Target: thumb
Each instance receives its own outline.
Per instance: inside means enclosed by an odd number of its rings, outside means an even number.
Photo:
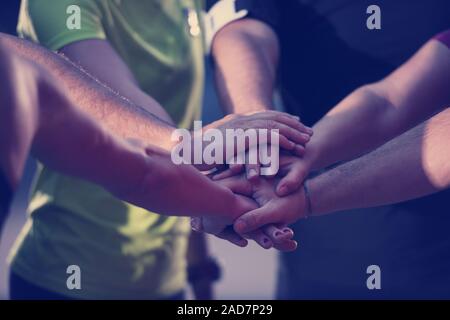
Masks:
[[[267,224],[273,223],[277,223],[280,221],[276,221],[276,216],[273,210],[270,210],[268,206],[264,206],[248,212],[244,214],[237,219],[234,224],[234,228],[237,233],[242,234],[249,233],[258,229]]]
[[[286,176],[282,178],[278,184],[276,191],[277,195],[283,197],[295,192],[299,189],[303,182],[307,174],[307,170],[302,166],[296,163],[291,169]]]

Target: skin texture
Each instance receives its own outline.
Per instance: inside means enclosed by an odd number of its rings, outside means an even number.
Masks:
[[[279,175],[281,180],[276,187],[277,195],[285,197],[291,195],[299,190],[310,171],[324,168],[339,161],[352,159],[376,148],[422,122],[450,105],[450,92],[447,87],[450,82],[450,51],[446,46],[435,40],[430,40],[407,62],[383,80],[358,89],[346,98],[313,127],[314,134],[308,144],[307,149],[302,159],[291,158],[287,155],[283,155],[280,161],[283,165]],[[430,123],[429,134],[424,135],[407,135],[401,138],[417,142],[423,149],[406,148],[401,152],[390,149],[389,146],[378,149],[374,157],[364,156],[358,168],[372,168],[358,171],[353,178],[361,184],[356,196],[344,205],[339,206],[330,201],[322,201],[321,192],[329,192],[323,185],[329,186],[324,175],[310,181],[315,205],[319,213],[330,212],[341,207],[350,208],[404,200],[434,192],[443,188],[431,187],[430,180],[439,177],[448,177],[447,166],[443,166],[443,161],[448,161],[445,145],[441,142],[431,138],[434,129],[445,137],[445,132],[442,124]],[[268,90],[274,82],[276,60],[267,59],[278,46],[277,40],[270,27],[264,28],[245,18],[238,24],[231,24],[223,29],[221,33],[229,33],[227,37],[219,38],[222,48],[239,48],[241,57],[251,57],[256,61],[272,62],[273,66],[262,68],[255,68],[255,64],[248,63],[240,64],[239,77],[228,76],[231,87],[244,87],[244,81],[256,86],[253,90],[248,90],[247,101],[258,100],[261,96],[261,89]],[[249,213],[237,220],[234,225],[237,232],[244,233],[262,227],[266,223],[273,223],[290,220],[290,213],[280,216],[280,209],[264,210],[266,217],[257,218]],[[422,175],[422,179],[415,177],[416,188],[403,188],[394,198],[391,194],[376,192],[382,187],[373,182],[378,177],[373,170],[384,176],[388,172],[393,176],[400,177],[394,181],[380,179],[380,183],[392,183],[391,187],[402,189],[396,184],[403,183],[406,187],[414,175],[404,176],[401,165],[406,164],[406,168],[423,168],[415,172]],[[240,103],[241,93],[230,87],[228,101]],[[440,148],[425,148],[428,144],[420,145],[417,136],[424,137],[423,141],[432,141]],[[241,168],[234,168],[221,174],[217,179],[231,176],[239,173]],[[330,176],[341,169],[349,174],[354,171],[341,167],[330,171]],[[347,198],[340,192],[349,193],[350,189],[343,188],[339,190],[340,198]],[[239,46],[239,37],[252,44]],[[441,178],[438,186],[447,186],[446,178]],[[424,163],[418,160],[422,151],[424,159],[430,159]],[[216,60],[227,60],[217,52]],[[298,218],[304,217],[304,212],[298,212]],[[396,166],[386,168],[395,161]],[[367,195],[377,194],[373,199]],[[372,199],[361,203],[362,199]],[[440,166],[432,166],[438,162]]]
[[[77,42],[64,47],[60,50],[65,56],[79,64],[95,77],[116,91],[125,94],[127,98],[143,108],[159,119],[169,123],[173,128],[173,122],[160,105],[155,100],[144,93],[139,87],[137,82],[128,68],[108,42],[104,40],[88,40]],[[224,135],[226,129],[249,129],[274,129],[279,130],[279,144],[282,149],[293,150],[297,144],[303,146],[307,141],[307,135],[301,132],[305,129],[298,119],[283,113],[258,109],[252,110],[235,108],[232,114],[207,126],[202,130],[219,129]],[[174,146],[174,142],[164,143],[170,136],[166,134],[155,141],[162,141],[162,145],[168,145],[170,151]],[[212,170],[216,165],[208,165],[204,163],[194,165],[200,170]],[[184,196],[192,198],[191,192],[185,191],[175,201],[182,203]],[[223,150],[224,156],[226,151],[226,141]],[[196,239],[192,239],[194,243],[201,243]],[[194,158],[194,148],[190,158]],[[194,246],[190,246],[189,250],[195,250]],[[193,238],[202,236],[193,234]],[[194,256],[197,254],[191,253],[187,256]],[[202,244],[199,249],[207,247]],[[190,190],[188,187],[181,190]],[[91,54],[95,51],[96,55]],[[206,260],[206,252],[204,255]]]
[[[312,216],[323,215],[337,211],[378,206],[396,203],[428,195],[446,189],[450,187],[450,166],[449,161],[450,147],[448,143],[450,136],[450,107],[430,119],[387,143],[374,151],[361,157],[338,166],[326,172],[307,181],[311,202]],[[301,219],[305,213],[305,208],[296,212],[297,216],[283,213],[279,210],[270,210],[260,211],[258,216],[247,213],[240,217],[234,225],[238,232],[245,233],[262,227],[268,223],[275,223],[289,219]],[[303,187],[297,192],[281,199],[287,199],[297,193],[302,193]],[[305,195],[299,195],[300,200]]]
[[[0,129],[0,155],[0,168],[6,175],[10,185],[15,189],[21,178],[25,161],[31,148],[36,157],[52,168],[99,184],[120,198],[154,211],[168,214],[183,215],[192,209],[191,214],[201,214],[196,203],[203,202],[204,214],[210,214],[217,211],[208,205],[214,203],[219,206],[223,215],[242,213],[254,207],[246,206],[246,198],[238,198],[229,191],[211,182],[193,167],[187,166],[176,167],[170,161],[165,151],[149,147],[138,147],[110,134],[80,110],[74,107],[66,97],[64,88],[57,85],[58,82],[42,69],[23,58],[10,55],[1,47],[0,61],[2,89],[0,95],[0,118],[2,122]],[[195,245],[191,252],[191,260],[199,265],[206,256],[203,234],[192,234],[191,239]],[[212,297],[211,284],[199,283],[193,285],[197,298],[208,299]],[[171,199],[176,191],[182,188],[191,192],[182,192],[183,197],[177,197],[179,201],[168,207],[161,203],[161,199]],[[205,190],[214,198],[213,203],[203,197]],[[0,228],[5,217],[0,215]],[[237,211],[235,205],[243,207]],[[157,197],[149,197],[150,193]],[[189,210],[190,204],[195,204]]]
[[[161,149],[141,143],[131,142],[116,137],[74,105],[66,97],[64,88],[42,68],[22,58],[10,55],[2,49],[0,57],[2,83],[7,84],[3,88],[1,96],[2,137],[12,137],[1,141],[2,156],[0,163],[12,186],[17,186],[21,176],[24,162],[30,150],[38,158],[53,169],[97,183],[119,197],[152,211],[173,215],[197,215],[210,214],[232,218],[253,207],[242,197],[236,196],[228,189],[213,182],[193,167],[188,165],[177,166],[168,161],[169,154]],[[187,190],[174,200],[164,201],[172,197],[176,190]],[[204,198],[204,191],[208,189],[208,199]]]
[[[280,195],[285,195],[299,188],[303,180],[311,170],[320,169],[340,161],[352,159],[379,146],[425,120],[450,105],[450,92],[447,85],[450,81],[450,50],[443,44],[435,40],[431,40],[426,44],[408,61],[391,74],[379,82],[357,89],[334,108],[320,121],[314,127],[315,134],[308,145],[308,152],[302,160],[292,165],[293,169],[279,184],[277,191]]]
[[[116,91],[125,94],[127,98],[143,108],[158,118],[174,126],[172,120],[162,107],[156,101],[141,90],[136,80],[129,69],[108,42],[104,40],[84,40],[67,45],[60,50],[65,56],[77,63],[100,81]],[[221,130],[241,128],[243,129],[252,128],[278,129],[280,132],[280,146],[289,150],[292,148],[294,143],[304,144],[306,140],[301,132],[304,128],[302,124],[291,116],[278,112],[263,112],[267,110],[246,110],[243,112],[238,109],[234,109],[234,115],[226,117],[209,125],[208,128],[215,128]],[[198,165],[198,169],[207,170],[215,166]],[[164,139],[171,139],[167,135]],[[91,54],[95,51],[96,55]]]
[[[61,49],[65,56],[56,54],[28,41],[0,33],[0,37],[5,48],[26,59],[31,60],[43,67],[63,85],[68,88],[67,93],[68,99],[76,103],[78,107],[121,137],[146,141],[158,141],[158,146],[168,151],[172,150],[175,144],[171,139],[171,134],[175,128],[171,120],[166,117],[163,109],[155,100],[147,95],[145,97],[127,68],[119,58],[107,41],[99,40],[89,40],[88,46],[83,40]],[[217,128],[221,130],[241,128],[256,128],[279,129],[281,136],[286,137],[279,140],[303,143],[297,132],[303,128],[294,117],[278,112],[265,112],[253,113],[244,112],[237,115],[220,120],[210,125],[209,128]],[[98,49],[102,54],[91,55],[89,50]],[[289,148],[293,144],[286,143],[284,147]],[[94,70],[87,69],[90,65]],[[107,64],[111,63],[114,68]]]
[[[252,220],[252,223],[258,223],[261,228],[255,228],[247,232],[243,232],[237,233],[228,227],[229,221],[205,217],[194,219],[194,228],[198,231],[206,231],[231,242],[239,246],[244,246],[247,244],[241,239],[245,238],[252,238],[264,249],[274,248],[283,251],[292,251],[296,249],[297,243],[292,239],[294,235],[292,230],[286,227],[286,225],[298,219],[297,213],[304,210],[304,198],[301,197],[301,191],[288,197],[282,198],[276,195],[274,186],[276,181],[272,178],[259,177],[256,179],[248,180],[245,175],[237,175],[216,181],[220,184],[225,186],[234,192],[253,198],[255,201],[255,208],[244,215],[246,220]],[[262,222],[259,219],[275,211],[280,213],[276,220],[274,217],[274,225],[269,222]],[[292,216],[285,215],[281,216],[281,212],[290,213]],[[239,232],[240,225],[236,227],[235,222],[235,229]],[[242,238],[238,234],[242,234]]]
[[[66,90],[42,68],[19,56],[14,57],[6,52],[1,45],[0,61],[2,90],[0,94],[0,120],[2,118],[0,147],[1,153],[0,166],[14,190],[19,182],[28,153],[32,149],[35,156],[52,168],[99,184],[117,196],[132,203],[163,213],[183,214],[184,209],[199,201],[206,205],[210,201],[205,201],[202,194],[193,195],[191,191],[188,196],[171,208],[160,205],[161,199],[171,199],[175,190],[190,182],[198,184],[199,189],[184,186],[186,190],[200,190],[204,187],[217,196],[215,203],[224,206],[219,210],[224,214],[230,214],[235,210],[230,208],[245,200],[237,201],[231,192],[212,183],[195,169],[187,166],[175,168],[168,159],[167,153],[151,148],[136,147],[121,139],[114,137],[80,110],[74,107],[65,95]],[[194,287],[197,296],[206,299],[211,297],[211,291],[207,285]],[[202,235],[193,233],[192,237],[199,248],[204,239]],[[148,194],[156,195],[154,190],[160,190],[164,198],[149,198]],[[206,252],[196,250],[197,261],[206,256]],[[200,214],[195,204],[190,214]],[[168,184],[162,179],[170,179],[171,187],[167,188]],[[0,228],[4,219],[3,214],[0,218]],[[145,178],[151,175],[151,179],[142,179],[142,174]],[[161,190],[160,185],[167,187]],[[232,202],[226,204],[226,199]],[[181,175],[175,174],[174,170]]]
[[[212,49],[212,53],[215,63],[215,73],[217,90],[221,104],[225,111],[231,113],[244,113],[274,109],[273,102],[273,96],[277,66],[279,57],[279,45],[275,34],[270,27],[259,21],[251,19],[243,19],[231,23],[220,30],[214,38]],[[289,147],[281,136],[280,144],[283,149],[288,150],[299,156],[304,155],[304,146],[309,141],[313,131],[299,123],[298,132],[295,138],[289,139],[293,144]],[[250,165],[245,166],[248,179],[259,176],[260,165]],[[279,131],[283,135],[288,128]],[[269,124],[268,128],[276,128]]]
[[[121,199],[153,211],[173,215],[215,215],[219,218],[229,220],[229,225],[238,216],[245,212],[256,208],[255,203],[246,197],[233,193],[230,189],[213,182],[190,165],[175,166],[167,159],[169,155],[164,150],[144,144],[138,141],[126,141],[111,134],[103,127],[70,103],[66,97],[64,88],[43,69],[29,61],[11,55],[0,46],[0,59],[1,81],[4,85],[0,97],[1,137],[9,137],[0,141],[0,166],[14,189],[18,184],[22,174],[24,163],[30,151],[41,161],[53,169],[97,183]],[[201,264],[205,257],[206,247],[198,248],[206,245],[202,235],[195,233],[191,239],[190,261],[194,264]],[[212,298],[211,284],[201,280],[193,285],[197,298],[207,299]],[[0,216],[0,227],[4,217]],[[203,197],[208,191],[208,198]]]
[[[215,63],[215,73],[217,90],[221,104],[226,112],[237,113],[255,112],[273,109],[273,94],[279,54],[279,45],[275,34],[270,27],[259,21],[251,19],[242,19],[231,23],[220,30],[215,36],[212,47],[212,53]],[[311,128],[307,128],[297,120],[297,134],[291,129],[283,126],[280,132],[280,147],[299,157],[304,156],[305,146],[309,141],[313,132]],[[247,179],[257,181],[260,174],[260,164],[237,165],[231,165],[230,169],[233,174],[239,173],[244,167]],[[219,236],[241,246],[247,243],[230,228]],[[268,242],[263,235],[266,230],[258,230],[257,241],[263,248],[271,247],[275,244]],[[223,175],[219,174],[213,180],[218,181],[229,176],[226,170]],[[281,232],[283,230],[274,225],[269,227]],[[268,123],[267,128],[279,129],[272,124]],[[284,136],[294,137],[287,140]]]
[[[110,130],[124,138],[139,139],[143,141],[158,141],[158,146],[168,151],[172,150],[176,143],[170,139],[175,126],[162,107],[151,97],[142,92],[129,70],[107,41],[93,40],[80,41],[62,48],[62,52],[65,56],[54,54],[32,43],[9,36],[0,34],[5,47],[26,59],[30,59],[47,68],[48,72],[67,88],[68,99],[76,103],[79,108],[101,123]],[[304,128],[289,116],[278,113],[261,113],[242,114],[213,123],[208,128],[216,128],[220,130],[233,129],[243,127],[279,129],[281,146],[288,149],[298,143],[303,144],[305,139],[296,132]],[[215,166],[202,164],[197,167],[203,170],[210,169]],[[191,237],[202,237],[200,234]],[[81,68],[78,64],[85,68],[88,72]],[[95,55],[90,54],[95,51]]]

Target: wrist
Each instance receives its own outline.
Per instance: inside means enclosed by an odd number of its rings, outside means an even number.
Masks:
[[[318,170],[321,169],[320,164],[320,159],[321,155],[320,148],[317,144],[316,145],[312,139],[306,147],[305,157],[301,160],[305,162],[305,163],[309,170],[310,171]]]
[[[225,216],[233,222],[242,215],[248,211],[247,208],[243,208],[242,201],[240,201],[236,195],[232,191],[232,197],[233,199],[228,203],[232,203],[232,210],[227,212]]]
[[[308,199],[310,207],[310,211],[309,216],[319,216],[326,213],[331,212],[328,208],[328,204],[329,202],[326,196],[328,191],[322,191],[325,190],[321,186],[321,182],[320,180],[322,175],[317,176],[317,177],[307,180]]]
[[[275,109],[272,107],[273,104],[270,98],[269,101],[256,101],[258,102],[253,101],[249,102],[250,101],[236,103],[233,107],[233,113],[236,114],[249,114],[253,113],[262,112]]]
[[[305,180],[303,184],[302,193],[303,193],[304,203],[304,208],[303,213],[304,211],[304,217],[307,218],[311,216],[312,216],[312,207],[311,196],[309,186],[309,180]]]
[[[231,224],[233,221],[244,213],[244,209],[242,208],[242,204],[239,200],[236,194],[233,193],[229,188],[223,187],[224,192],[219,201],[213,205],[220,208],[220,210],[215,218],[228,222]]]

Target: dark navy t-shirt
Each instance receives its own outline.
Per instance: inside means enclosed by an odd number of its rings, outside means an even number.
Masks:
[[[343,98],[362,85],[382,79],[412,56],[424,43],[440,32],[450,28],[450,0],[381,0],[376,2],[363,0],[249,0],[239,1],[237,5],[249,9],[251,17],[264,21],[273,27],[280,40],[281,50],[280,73],[279,77],[282,96],[288,112],[299,115],[307,125],[313,125]],[[280,298],[450,298],[450,192],[446,191],[431,196],[393,206],[344,212],[298,222],[295,227],[300,246],[296,252],[282,255],[282,275],[280,279]],[[381,290],[369,290],[365,282],[369,276],[366,272],[369,265],[378,265],[381,270]],[[381,10],[381,30],[369,30],[366,25],[369,15],[366,11],[371,4],[377,4]]]
[[[10,207],[13,195],[12,189],[11,188],[4,174],[0,171],[0,217],[8,212]]]

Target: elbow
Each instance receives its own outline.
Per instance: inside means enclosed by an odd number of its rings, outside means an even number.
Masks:
[[[368,108],[367,117],[365,120],[368,123],[372,123],[374,129],[373,136],[379,136],[380,141],[384,142],[393,138],[401,133],[402,133],[401,117],[401,113],[398,107],[393,104],[388,97],[383,86],[382,82],[366,85],[360,88],[355,92],[361,104]]]
[[[224,48],[234,47],[235,42],[244,42],[267,53],[268,57],[272,63],[277,63],[279,58],[279,45],[278,38],[274,30],[270,26],[263,22],[249,18],[234,21],[228,24],[218,31],[214,38],[212,45],[212,53],[215,58]]]

